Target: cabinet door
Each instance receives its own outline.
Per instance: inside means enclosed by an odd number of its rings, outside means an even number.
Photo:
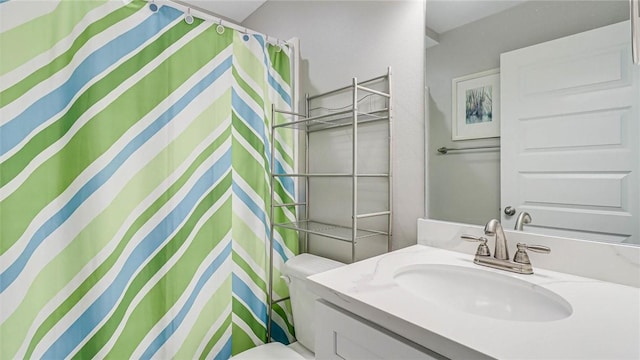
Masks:
[[[356,316],[322,301],[316,301],[316,323],[317,321],[315,348],[316,359],[429,359],[440,360],[445,358],[427,349],[412,343],[384,329],[375,326]]]

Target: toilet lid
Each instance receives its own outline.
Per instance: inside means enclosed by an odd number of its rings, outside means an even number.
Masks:
[[[287,260],[284,265],[283,270],[283,274],[291,277],[295,277],[300,279],[304,279],[310,276],[340,267],[346,264],[308,253],[303,253]]]
[[[292,349],[278,342],[274,342],[265,344],[245,351],[231,358],[234,360],[266,360],[270,359],[279,360],[306,360],[302,356]]]

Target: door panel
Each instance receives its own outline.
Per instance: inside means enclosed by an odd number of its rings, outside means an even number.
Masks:
[[[639,137],[640,70],[631,63],[630,48],[629,21],[605,27],[503,54],[501,58],[502,119],[501,128],[501,207],[514,206],[518,212],[527,211],[532,215],[532,223],[525,226],[527,231],[610,242],[640,243],[638,214],[640,200],[638,171],[640,162]],[[502,213],[504,226],[513,227],[516,216],[510,217]]]

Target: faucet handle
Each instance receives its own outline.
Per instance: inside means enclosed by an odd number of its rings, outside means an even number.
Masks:
[[[517,244],[518,250],[523,249],[530,250],[535,252],[548,254],[551,250],[549,247],[540,245],[530,245],[519,243]]]
[[[513,261],[517,263],[530,264],[530,261],[526,250],[534,251],[535,252],[548,254],[551,250],[549,247],[540,245],[529,245],[522,243],[517,243],[517,250],[514,256],[514,260]]]
[[[490,256],[490,251],[487,245],[487,243],[488,239],[484,237],[479,237],[467,234],[464,234],[460,236],[464,240],[472,242],[480,242],[480,244],[476,252],[476,256]]]
[[[484,237],[480,237],[468,234],[463,234],[462,236],[461,234],[461,239],[462,239],[473,242],[474,241],[478,241],[480,242],[485,241],[483,242],[489,241]]]

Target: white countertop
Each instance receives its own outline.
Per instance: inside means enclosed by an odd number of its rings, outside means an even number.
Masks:
[[[431,350],[451,358],[489,357],[501,359],[517,358],[542,359],[567,359],[572,358],[589,359],[640,359],[640,289],[636,288],[538,268],[534,267],[534,275],[521,275],[473,264],[473,254],[465,254],[422,245],[415,245],[410,247],[348,265],[309,277],[311,289],[326,300]],[[559,320],[544,322],[500,320],[459,311],[447,306],[431,303],[405,290],[396,284],[393,277],[398,269],[413,264],[443,264],[470,267],[514,277],[538,285],[556,293],[569,302],[574,310],[569,317]]]

